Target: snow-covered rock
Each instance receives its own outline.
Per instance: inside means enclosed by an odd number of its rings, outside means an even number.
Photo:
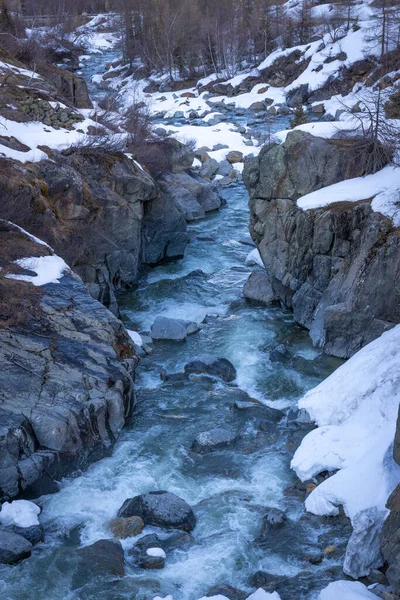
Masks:
[[[152,547],[154,548],[149,548],[146,550],[146,554],[151,557],[157,557],[166,558],[166,554],[162,548],[156,547]]]
[[[354,531],[347,548],[343,571],[355,578],[368,574],[370,570],[382,564],[379,548],[379,535],[383,521],[388,512],[385,506],[388,497],[400,480],[400,468],[391,456],[400,397],[400,326],[396,326],[362,349],[321,384],[307,393],[299,403],[299,409],[306,409],[318,427],[306,436],[293,458],[292,465],[300,479],[304,481],[323,471],[339,471],[319,485],[306,499],[306,509],[316,515],[337,515],[341,504],[353,525]]]
[[[247,256],[245,260],[245,264],[248,266],[253,266],[257,265],[263,267],[264,267],[264,264],[261,257],[260,253],[258,249],[253,249]]]
[[[0,521],[3,527],[14,526],[25,528],[31,527],[39,525],[38,515],[40,514],[40,507],[34,503],[26,500],[16,500],[11,502],[6,502],[2,505],[0,513]]]
[[[321,591],[318,600],[360,600],[365,599],[376,600],[377,596],[370,592],[365,586],[359,582],[343,581],[332,582],[328,587]]]
[[[56,255],[50,255],[52,256],[30,257],[16,260],[15,263],[22,268],[35,273],[34,275],[20,274],[10,274],[6,275],[7,278],[19,280],[32,283],[35,286],[42,286],[51,283],[58,283],[63,274],[64,271],[70,271],[69,267],[62,258]]]
[[[249,596],[248,596],[247,600],[280,600],[280,597],[277,592],[269,593],[268,593],[264,590],[262,588],[258,588],[254,593]]]

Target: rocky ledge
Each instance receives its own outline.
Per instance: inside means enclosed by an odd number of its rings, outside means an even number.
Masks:
[[[90,296],[83,283],[49,247],[9,222],[0,221],[0,245],[2,249],[0,282],[0,502],[22,495],[34,497],[57,489],[56,481],[67,473],[109,453],[134,405],[133,376],[138,360],[129,337],[120,321],[101,304]]]
[[[322,139],[300,131],[292,131],[282,145],[275,144],[263,147],[258,157],[246,160],[243,177],[250,195],[250,232],[258,248],[275,293],[286,306],[293,309],[296,321],[308,329],[315,345],[331,355],[347,358],[388,329],[400,322],[400,306],[398,302],[400,291],[400,232],[387,217],[372,210],[371,199],[355,202],[336,203],[320,209],[304,210],[297,207],[296,200],[304,195],[340,181],[366,174],[360,160],[357,140]]]

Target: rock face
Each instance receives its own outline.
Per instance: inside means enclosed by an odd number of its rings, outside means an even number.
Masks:
[[[157,491],[142,495],[126,500],[118,512],[118,517],[123,517],[140,516],[147,525],[179,529],[189,532],[194,528],[196,522],[194,514],[190,506],[182,499],[172,493],[164,491]]]
[[[391,511],[383,526],[381,538],[381,549],[383,557],[388,564],[386,575],[396,595],[400,595],[400,483],[395,489],[389,498],[386,506]],[[394,443],[394,460],[400,465],[399,447],[400,449],[400,410],[399,413]]]
[[[306,133],[295,131],[288,135],[286,142],[280,146],[264,147],[258,157],[247,160],[243,176],[250,195],[250,232],[258,248],[274,291],[284,304],[293,309],[295,320],[308,329],[315,345],[331,355],[347,358],[400,321],[400,306],[397,300],[400,292],[400,235],[388,218],[372,211],[369,200],[352,203],[335,204],[320,209],[304,211],[297,207],[296,200],[301,196],[341,180],[363,175],[356,142],[316,138]]]
[[[13,262],[25,256],[36,257],[53,255],[49,247],[38,243],[9,223],[0,222],[0,245],[2,252],[0,286],[0,309],[3,327],[0,331],[0,501],[13,498],[23,493],[35,496],[55,490],[54,479],[58,480],[65,474],[76,468],[80,468],[109,453],[134,404],[133,375],[138,360],[132,343],[121,322],[99,303],[90,296],[79,277],[68,270],[63,273],[58,283],[50,283],[37,287],[26,281],[5,278],[4,274],[19,274],[21,269]]]

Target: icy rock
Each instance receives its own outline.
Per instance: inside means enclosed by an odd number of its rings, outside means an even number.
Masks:
[[[6,502],[2,505],[0,515],[0,522],[5,527],[15,525],[19,527],[26,528],[39,525],[38,515],[40,514],[40,507],[34,503],[26,500],[17,500],[12,502]]]

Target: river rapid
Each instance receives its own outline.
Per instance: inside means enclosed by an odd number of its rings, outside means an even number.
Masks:
[[[245,259],[252,247],[248,234],[249,213],[247,191],[241,182],[220,191],[226,203],[219,211],[189,225],[190,241],[184,259],[150,269],[136,288],[119,296],[122,319],[129,329],[147,333],[157,315],[201,322],[200,331],[181,343],[164,342],[151,345],[154,352],[142,359],[137,372],[137,410],[123,431],[111,456],[94,464],[85,472],[64,480],[58,494],[40,498],[46,542],[35,549],[31,558],[14,567],[0,567],[0,597],[6,600],[149,600],[171,594],[175,600],[197,600],[216,584],[227,583],[250,592],[255,586],[248,581],[259,570],[279,576],[293,577],[301,572],[316,575],[339,564],[344,538],[330,520],[304,517],[303,508],[304,493],[298,488],[290,466],[291,456],[308,429],[287,426],[286,421],[272,425],[263,415],[263,408],[239,410],[234,403],[251,397],[263,405],[285,410],[338,367],[341,361],[322,356],[313,347],[306,331],[295,323],[290,312],[279,307],[263,308],[247,304],[242,295],[242,288],[253,267],[245,266]],[[127,497],[156,490],[168,490],[185,499],[193,508],[197,521],[193,534],[197,544],[186,550],[168,552],[165,569],[145,571],[135,566],[127,554],[127,570],[124,578],[98,577],[81,587],[76,578],[76,548],[112,536],[107,524]],[[237,369],[237,380],[231,384],[202,377],[181,381],[161,381],[160,372],[179,373],[188,359],[202,353],[209,353],[229,359]],[[235,428],[241,439],[232,447],[203,455],[191,452],[191,445],[197,433],[224,425]],[[291,522],[281,537],[267,546],[253,543],[260,531],[263,516],[269,506],[285,510]],[[270,351],[283,342],[298,359],[294,363],[270,361]],[[339,550],[317,566],[308,559],[330,544],[335,544]],[[317,592],[311,589],[288,598],[315,598]],[[130,538],[121,542],[127,551],[139,538]],[[99,66],[93,63],[85,67],[85,77]],[[156,528],[146,527],[142,535],[157,532]],[[281,130],[286,124],[277,122],[273,126]],[[108,56],[92,60],[107,62]]]

